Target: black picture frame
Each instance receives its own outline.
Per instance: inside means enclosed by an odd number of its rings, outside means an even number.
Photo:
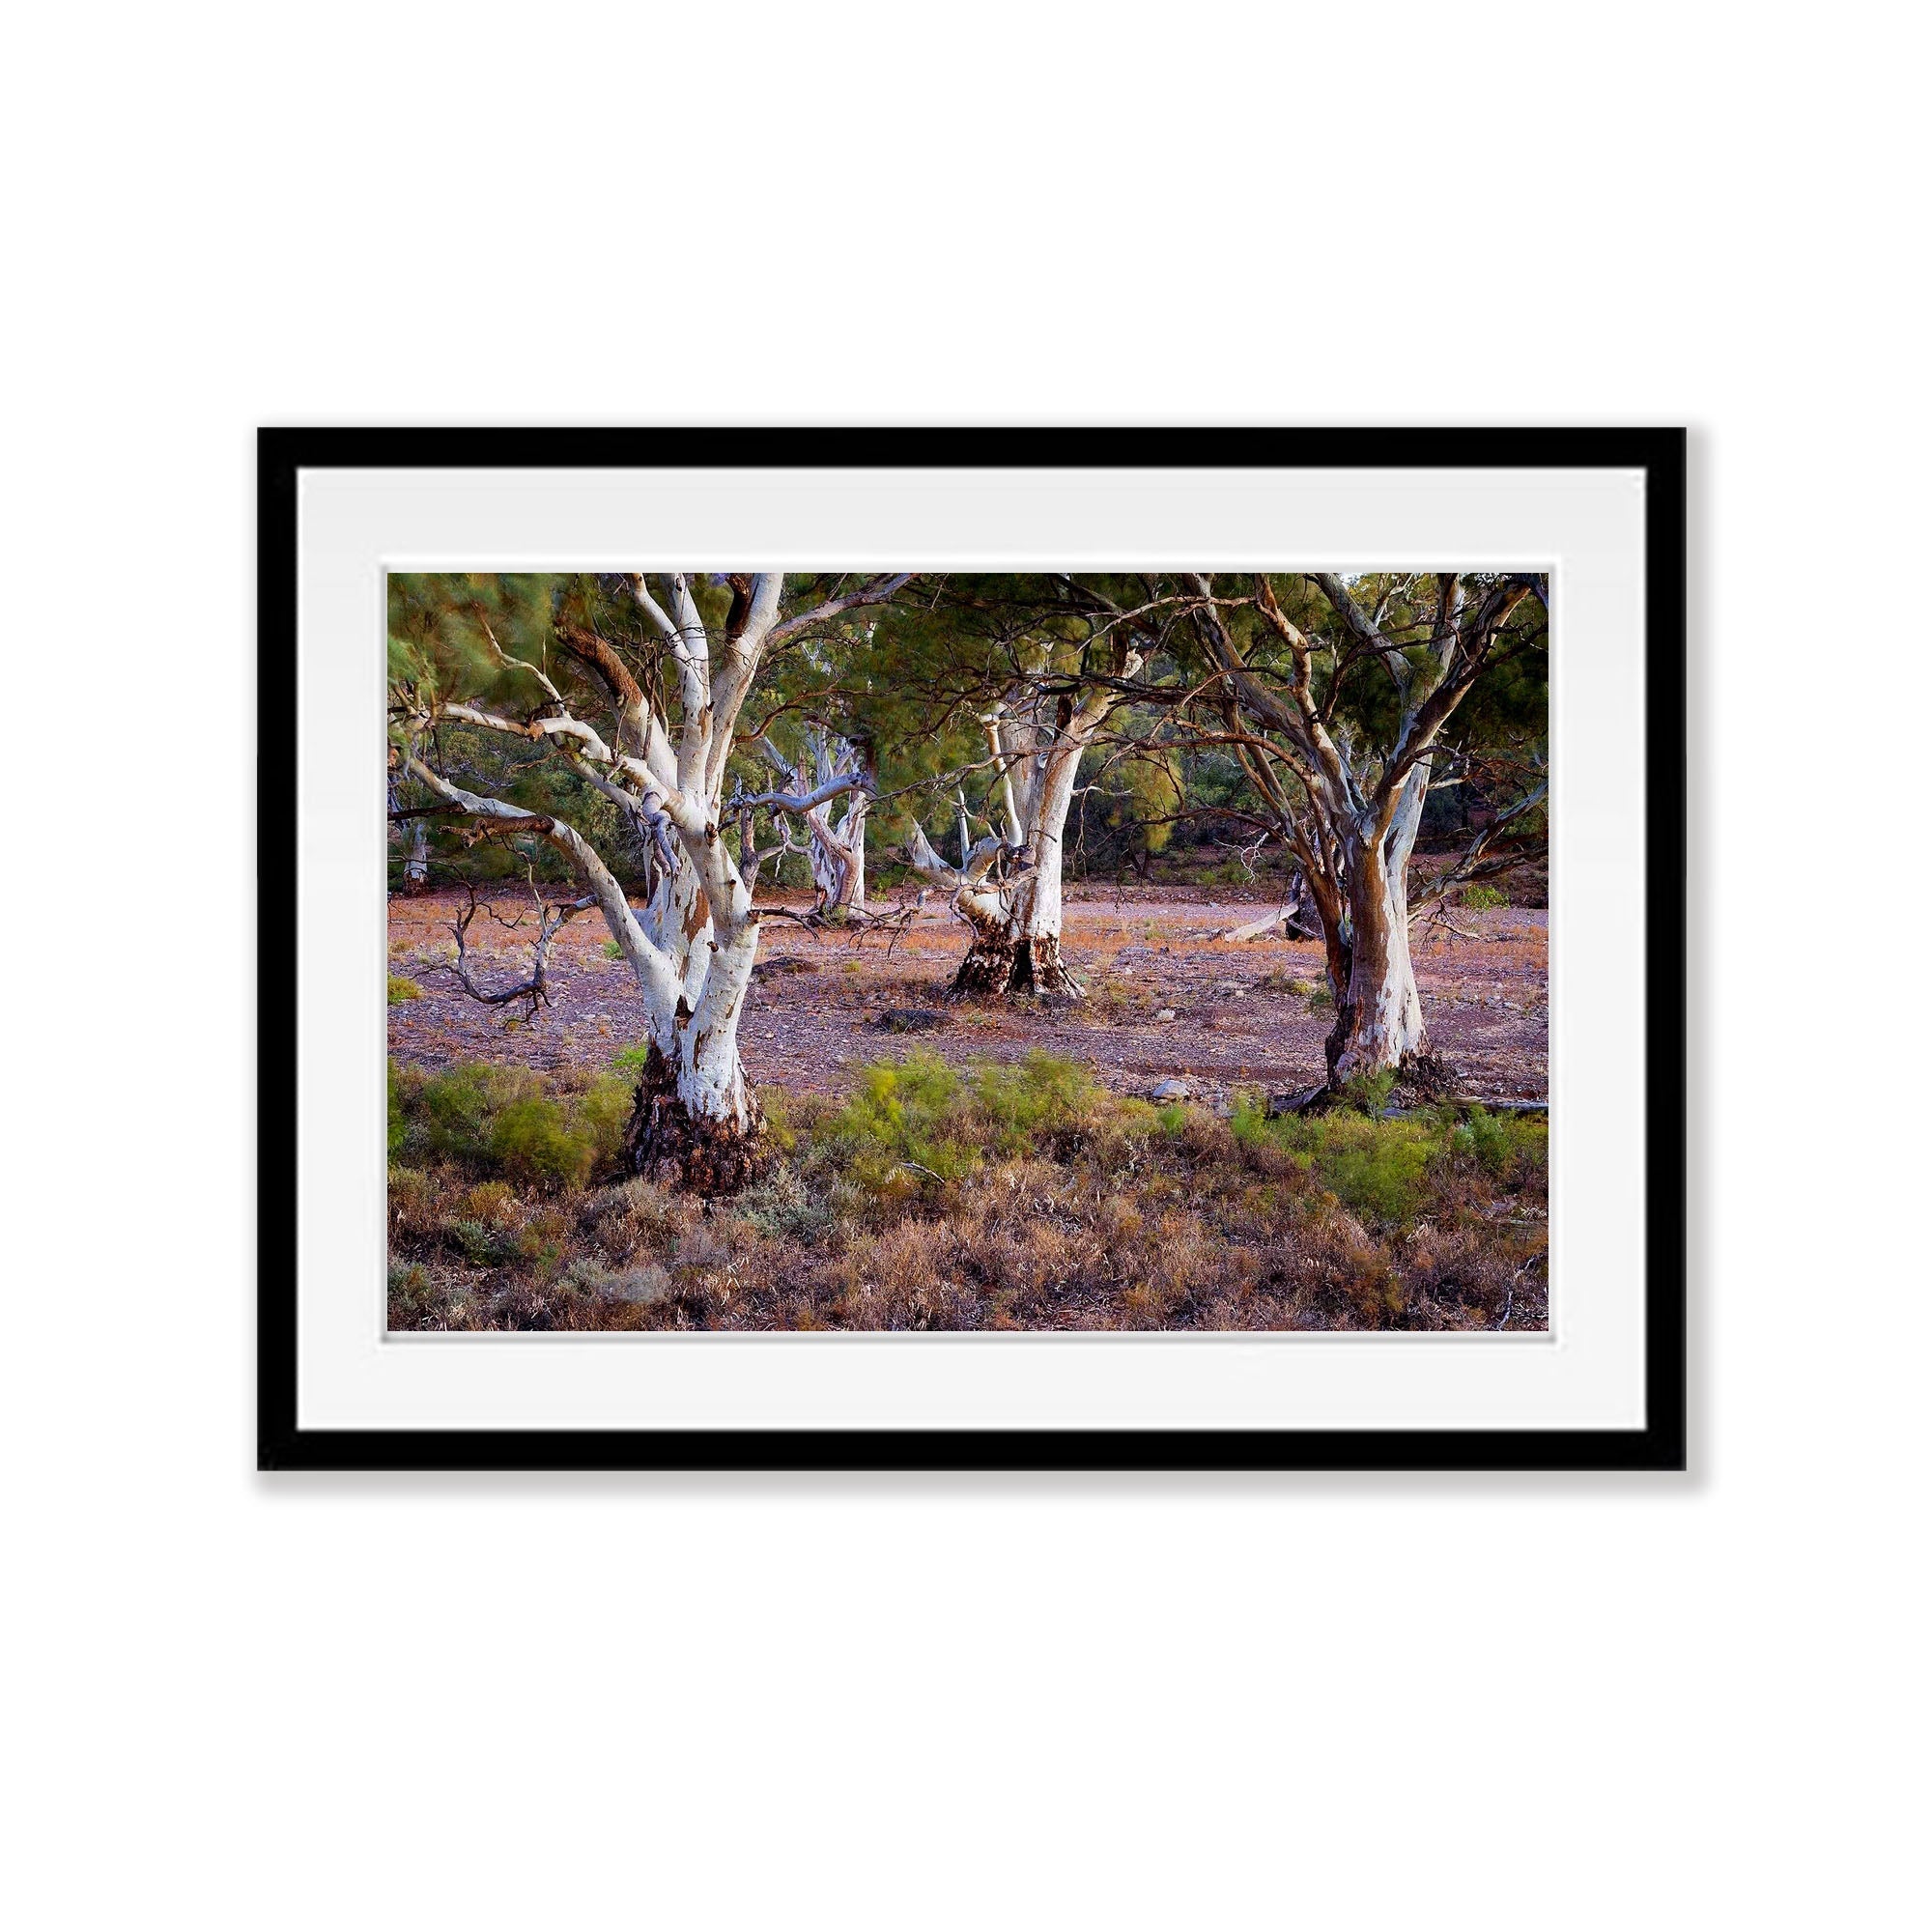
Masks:
[[[296,795],[288,764],[262,760],[258,787],[258,985],[276,994],[259,1001],[257,1373],[258,1467],[263,1470],[1684,1470],[1687,1459],[1686,1081],[1686,432],[1675,428],[721,430],[264,428],[258,435],[258,626],[260,734],[267,744],[296,712],[298,474],[316,468],[645,468],[696,460],[707,467],[1608,468],[1644,470],[1646,715],[1645,1425],[1628,1430],[305,1430],[298,1422],[295,1022]]]

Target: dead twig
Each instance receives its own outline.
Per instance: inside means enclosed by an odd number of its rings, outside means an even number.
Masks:
[[[477,913],[482,910],[506,930],[520,930],[527,916],[520,914],[515,921],[505,920],[491,902],[479,900],[473,886],[467,886],[469,904],[452,924],[457,950],[451,969],[466,992],[479,1004],[499,1008],[520,1001],[526,1002],[526,1023],[535,1021],[541,1009],[552,1005],[548,987],[549,952],[553,940],[572,917],[597,903],[592,896],[547,905],[532,883],[531,894],[539,923],[533,943],[530,973],[514,985],[494,991],[479,985],[469,963],[468,932]]]

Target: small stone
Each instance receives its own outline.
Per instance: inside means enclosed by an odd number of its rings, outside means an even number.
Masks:
[[[1193,1090],[1189,1083],[1181,1079],[1170,1078],[1159,1082],[1149,1093],[1149,1099],[1155,1103],[1168,1103],[1185,1101],[1193,1098]]]
[[[1163,1023],[1175,1021],[1177,1017],[1177,1011],[1171,1008],[1164,1008],[1155,1012],[1154,1019],[1156,1023]]]

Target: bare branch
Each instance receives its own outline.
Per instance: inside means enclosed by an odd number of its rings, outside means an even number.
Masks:
[[[477,983],[469,962],[468,931],[480,908],[502,923],[492,907],[478,900],[473,885],[468,888],[469,906],[452,924],[457,949],[452,970],[467,993],[477,1003],[496,1008],[521,1001],[527,1002],[526,1020],[535,1021],[542,1008],[551,1005],[548,987],[549,952],[554,939],[573,916],[597,904],[591,895],[572,901],[547,905],[532,883],[531,891],[538,917],[538,927],[532,946],[530,970],[526,978],[514,984],[492,992]]]
[[[883,603],[911,581],[912,572],[876,578],[856,591],[833,597],[774,626],[763,639],[768,647],[786,641],[812,625],[824,622],[850,610]]]

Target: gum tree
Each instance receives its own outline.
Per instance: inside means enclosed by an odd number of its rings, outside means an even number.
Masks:
[[[956,590],[954,611],[969,619],[949,659],[945,715],[970,717],[982,736],[985,756],[975,761],[988,787],[979,821],[989,829],[976,839],[964,787],[954,790],[960,850],[957,864],[943,857],[915,819],[903,851],[912,867],[950,895],[949,904],[972,935],[952,986],[955,994],[1083,996],[1063,956],[1064,866],[1067,824],[1082,760],[1144,667],[1140,616],[1066,577],[1046,580],[971,580]]]
[[[738,1029],[757,951],[760,919],[721,825],[735,728],[762,668],[774,652],[846,611],[889,599],[904,576],[835,582],[765,573],[709,580],[687,573],[635,573],[599,581],[454,578],[391,581],[391,733],[398,768],[475,832],[541,841],[594,902],[636,980],[647,1054],[624,1145],[636,1172],[674,1172],[701,1193],[740,1186],[753,1170],[762,1117],[739,1057]],[[505,798],[475,749],[495,739],[537,748],[576,782],[575,797],[611,806],[646,855],[647,903],[634,909],[610,862],[573,817]],[[854,787],[860,775],[845,772],[807,793],[768,795],[772,809],[806,814]]]
[[[806,836],[806,857],[824,911],[836,914],[863,914],[867,911],[866,833],[873,781],[862,748],[839,737],[824,724],[810,723],[803,731],[804,748],[797,757],[787,757],[767,735],[759,737],[759,749],[780,776],[784,790],[734,800],[741,809],[769,805],[774,800],[810,797],[818,801],[798,811]]]
[[[1360,1076],[1406,1070],[1435,1075],[1410,953],[1409,868],[1434,769],[1446,753],[1444,732],[1482,682],[1512,657],[1543,647],[1547,584],[1537,576],[1448,573],[1351,579],[1317,572],[1305,580],[1183,578],[1208,666],[1201,696],[1218,712],[1223,741],[1234,743],[1300,867],[1321,925],[1336,1019],[1325,1045],[1331,1092]],[[1450,878],[1473,877],[1500,824],[1492,820]],[[1508,810],[1515,818],[1541,804],[1546,788],[1537,784]]]

